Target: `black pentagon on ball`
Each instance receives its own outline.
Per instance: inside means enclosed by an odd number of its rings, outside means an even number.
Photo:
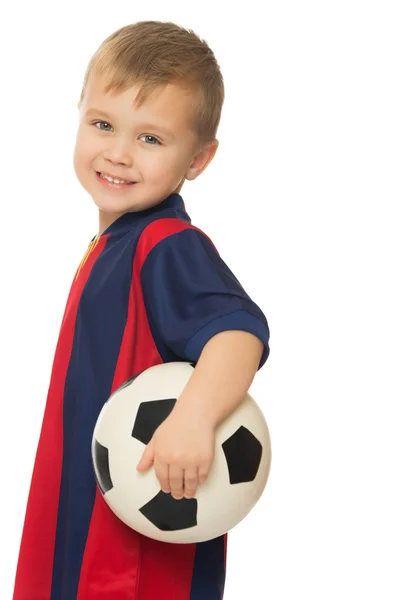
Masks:
[[[139,406],[132,433],[132,437],[147,445],[150,441],[155,431],[159,426],[169,415],[174,407],[176,402],[176,398],[172,398],[170,399],[163,399],[152,401],[142,402]]]
[[[94,443],[93,456],[93,460],[95,467],[95,474],[96,480],[103,495],[114,487],[113,486],[109,466],[109,456],[108,449],[95,440]]]
[[[197,525],[197,501],[195,498],[189,499],[183,498],[179,500],[174,499],[171,494],[160,491],[156,496],[139,510],[154,526],[163,531],[177,531],[190,528]]]
[[[229,474],[230,483],[233,484],[253,481],[256,477],[261,460],[262,452],[262,446],[258,439],[245,427],[241,426],[235,433],[222,444],[222,447],[226,458]]]

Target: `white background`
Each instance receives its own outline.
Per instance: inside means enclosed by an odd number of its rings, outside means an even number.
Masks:
[[[272,434],[273,462],[267,489],[252,513],[230,534],[225,600],[311,600],[400,599],[399,382],[399,164],[400,154],[399,19],[397,2],[341,0],[333,2],[285,0],[266,2],[227,3],[178,1],[139,3],[117,0],[106,2],[88,0],[70,6],[48,1],[8,3],[1,16],[1,351],[2,415],[1,419],[0,574],[2,600],[10,600],[27,497],[60,322],[71,280],[90,240],[97,231],[97,215],[93,203],[76,179],[71,162],[78,118],[77,103],[87,62],[99,45],[111,32],[135,20],[170,20],[195,30],[214,50],[225,77],[226,99],[219,134],[220,146],[213,162],[198,180],[186,183],[181,193],[194,223],[206,231],[247,291],[266,313],[271,329],[271,356],[250,390],[264,410]]]

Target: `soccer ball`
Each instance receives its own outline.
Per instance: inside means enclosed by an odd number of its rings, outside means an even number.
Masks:
[[[192,374],[194,365],[183,362],[161,364],[148,369],[124,383],[111,396],[102,409],[94,430],[92,442],[92,456],[96,480],[105,500],[114,513],[131,528],[148,537],[168,543],[193,543],[206,541],[218,537],[231,529],[246,516],[259,499],[266,485],[270,469],[271,453],[269,431],[262,412],[250,395],[220,424],[216,431],[216,443],[214,459],[206,481],[199,485],[194,498],[177,500],[162,491],[153,467],[145,472],[138,472],[136,468],[145,448],[157,428],[170,413]]]

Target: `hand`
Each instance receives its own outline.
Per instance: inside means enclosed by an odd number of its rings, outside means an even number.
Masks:
[[[163,492],[172,494],[175,499],[195,497],[198,485],[206,480],[214,457],[215,447],[215,431],[209,422],[196,418],[191,415],[185,415],[174,410],[157,429],[144,451],[141,459],[137,466],[137,470],[146,471],[154,464],[155,472]]]

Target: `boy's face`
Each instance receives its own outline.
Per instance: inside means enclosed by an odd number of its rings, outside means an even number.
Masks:
[[[99,209],[101,229],[105,229],[117,218],[127,212],[135,212],[158,204],[174,192],[179,192],[185,179],[194,179],[204,170],[215,154],[218,144],[217,139],[200,148],[198,139],[191,127],[194,98],[193,93],[175,84],[157,88],[140,108],[133,107],[133,102],[138,91],[137,85],[115,96],[103,93],[105,82],[93,77],[87,88],[84,100],[80,108],[80,120],[74,154],[74,167],[79,181],[91,196]],[[100,178],[99,172],[134,184],[114,184]]]

